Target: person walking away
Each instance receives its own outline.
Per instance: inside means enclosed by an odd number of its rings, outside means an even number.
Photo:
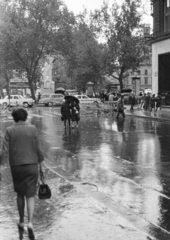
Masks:
[[[156,101],[155,94],[153,94],[150,101],[151,108],[151,112],[153,108],[154,112],[155,112],[155,103]]]
[[[80,119],[80,107],[78,102],[74,100],[72,105],[71,108],[71,113],[72,127],[74,128],[76,125],[78,128],[78,124]]]
[[[160,111],[161,110],[162,100],[161,94],[159,93],[158,92],[156,99],[156,107],[155,111],[159,110],[158,109],[158,107]]]
[[[61,113],[64,123],[64,128],[66,128],[66,122],[68,121],[69,128],[70,126],[71,128],[70,124],[71,116],[71,112],[70,114],[71,108],[70,103],[68,99],[64,99],[66,100],[62,103],[61,108]]]
[[[145,109],[146,111],[149,110],[150,103],[151,97],[149,92],[148,92],[145,99]]]
[[[11,114],[15,123],[15,124],[6,128],[2,149],[2,156],[5,160],[9,155],[9,161],[13,182],[14,190],[17,194],[17,203],[19,216],[18,229],[21,237],[24,232],[24,220],[25,198],[27,203],[28,223],[27,227],[28,231],[28,235],[29,239],[34,240],[35,238],[33,227],[33,220],[35,205],[35,198],[37,186],[38,178],[38,166],[41,172],[43,167],[42,163],[44,159],[40,146],[37,130],[35,126],[27,123],[26,122],[28,114],[26,110],[21,108],[13,109],[12,114]],[[23,235],[20,239],[22,239]]]
[[[129,102],[131,106],[130,111],[131,111],[135,110],[133,108],[135,104],[135,95],[133,93],[133,91],[129,97]]]
[[[120,96],[117,103],[117,114],[116,118],[119,118],[119,113],[120,115],[120,112],[125,120],[124,106],[124,97],[125,96],[121,95]]]

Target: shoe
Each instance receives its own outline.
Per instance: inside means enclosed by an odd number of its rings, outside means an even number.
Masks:
[[[23,239],[24,229],[24,223],[19,223],[17,224],[19,235],[19,239],[22,240]]]
[[[28,227],[27,230],[28,228],[28,236],[30,240],[35,240],[35,237],[34,232],[32,228]]]

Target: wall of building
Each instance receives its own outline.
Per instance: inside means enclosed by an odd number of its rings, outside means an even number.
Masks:
[[[170,52],[170,39],[169,39],[155,43],[152,44],[152,89],[153,93],[157,94],[159,90],[158,87],[158,57],[160,54],[164,54],[165,53]]]
[[[147,65],[142,65],[138,70],[136,73],[137,74],[131,73],[124,81],[124,85],[125,87],[133,89],[136,93],[137,95],[140,91],[144,91],[144,89],[152,89],[152,67]],[[136,77],[140,79],[134,80],[132,79]]]

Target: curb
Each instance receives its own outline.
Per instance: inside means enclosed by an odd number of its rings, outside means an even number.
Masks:
[[[154,116],[147,116],[135,114],[131,114],[131,113],[126,112],[124,113],[128,116],[134,117],[145,118],[157,121],[170,121],[170,119],[168,118],[152,117]]]

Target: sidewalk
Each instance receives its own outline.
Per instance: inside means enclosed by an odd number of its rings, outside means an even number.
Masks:
[[[139,117],[153,119],[153,120],[164,121],[170,121],[170,107],[167,107],[163,106],[161,110],[162,111],[158,110],[155,114],[154,111],[150,112],[149,111],[145,111],[142,109],[138,109],[138,106],[135,106],[133,111],[130,111],[130,105],[125,105],[126,109],[125,110],[125,114],[129,116]]]

